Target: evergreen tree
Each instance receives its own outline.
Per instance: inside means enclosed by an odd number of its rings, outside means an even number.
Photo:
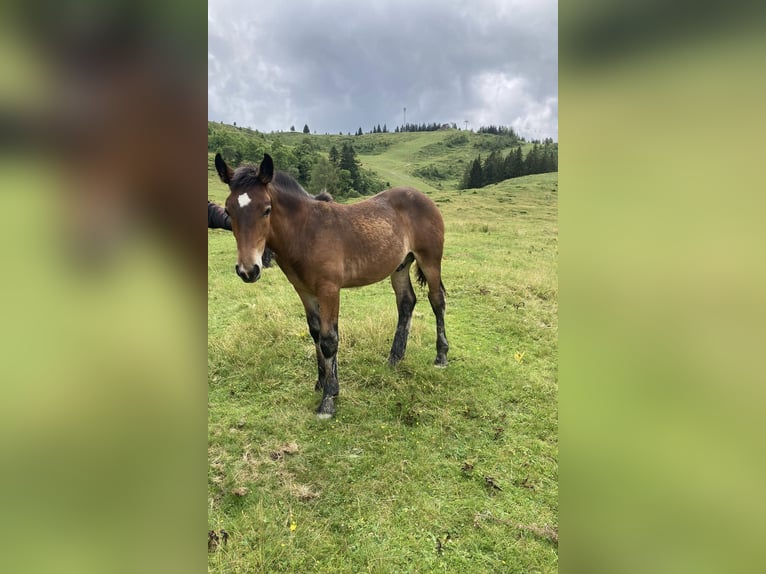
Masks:
[[[305,134],[309,134],[310,132],[309,126],[306,123],[303,128],[303,133]]]
[[[539,146],[536,142],[528,153],[524,161],[524,175],[535,174],[540,173],[540,150]]]
[[[388,133],[387,127],[385,123],[383,126],[382,132],[384,133]]]
[[[546,138],[543,146],[541,166],[542,173],[558,172],[557,157],[557,150],[551,138]]]
[[[503,168],[504,168],[502,156],[499,151],[492,151],[484,163],[483,172],[483,184],[487,185],[499,182],[504,178]]]
[[[520,145],[514,150],[510,151],[504,161],[503,177],[506,179],[518,177],[523,175],[524,167],[522,151]]]
[[[474,189],[482,187],[483,183],[483,174],[481,156],[478,157],[470,163],[465,172],[461,186],[462,189]]]
[[[329,151],[329,160],[332,164],[336,166],[336,167],[339,166],[340,156],[337,148],[334,144]]]
[[[521,146],[518,146],[515,152],[515,160],[517,168],[516,169],[516,173],[513,177],[519,177],[525,175],[525,170],[524,159],[522,150]]]
[[[348,142],[343,144],[340,157],[340,170],[346,170],[349,174],[352,188],[358,191],[361,191],[359,162],[356,158],[356,153],[352,145]]]
[[[290,130],[291,132],[295,132],[296,130],[295,131],[295,126],[293,125],[291,125]]]

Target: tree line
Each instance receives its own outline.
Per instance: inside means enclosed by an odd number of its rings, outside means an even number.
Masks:
[[[413,132],[420,132],[437,131],[443,129],[457,129],[457,125],[454,123],[439,123],[434,122],[430,123],[420,123],[422,124],[407,123],[402,126],[397,126],[394,133]]]
[[[508,135],[512,137],[517,140],[522,140],[515,131],[511,127],[490,125],[491,126],[481,126],[477,131],[477,133],[480,133],[496,135]]]
[[[478,188],[512,178],[533,174],[554,172],[558,171],[558,144],[548,137],[542,143],[535,142],[524,158],[520,145],[513,149],[504,157],[500,151],[492,151],[483,162],[480,155],[468,164],[460,185],[460,189],[471,189]]]
[[[258,164],[263,158],[264,153],[271,155],[278,170],[289,173],[305,188],[315,194],[325,190],[338,198],[354,197],[374,194],[390,186],[369,170],[362,168],[353,145],[349,142],[343,143],[340,150],[334,146],[330,149],[329,159],[321,154],[318,147],[310,137],[304,137],[301,142],[294,146],[287,146],[277,139],[269,139],[262,133],[246,128],[235,128],[208,122],[208,151],[219,152],[229,164],[237,166],[243,163]]]

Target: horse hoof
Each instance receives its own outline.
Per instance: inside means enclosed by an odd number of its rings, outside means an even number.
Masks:
[[[434,366],[438,368],[446,368],[448,364],[446,357],[442,359],[441,359],[437,357],[437,358],[434,363]]]
[[[333,397],[327,396],[329,397],[324,397],[317,411],[317,418],[320,420],[325,420],[329,419],[333,417],[335,413],[335,408],[334,401]]]

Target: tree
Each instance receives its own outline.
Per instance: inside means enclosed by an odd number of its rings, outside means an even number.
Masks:
[[[279,170],[287,172],[296,177],[298,176],[297,158],[296,157],[293,148],[283,145],[279,140],[275,140],[271,144],[270,154],[273,158],[274,164]]]
[[[231,144],[225,144],[221,150],[221,154],[226,162],[233,165],[239,165],[242,160],[242,154],[239,148]]]
[[[360,176],[359,163],[356,157],[356,153],[351,143],[345,142],[342,147],[340,157],[340,169],[348,171],[351,179],[351,186],[358,191],[362,191],[360,184]]]
[[[557,148],[550,137],[545,139],[543,148],[541,165],[543,173],[555,172],[558,171],[557,152]]]
[[[521,146],[519,146],[514,150],[510,151],[504,161],[504,169],[503,171],[505,179],[518,177],[524,174],[524,166]]]
[[[329,159],[331,163],[337,167],[339,166],[340,158],[340,156],[337,148],[334,144],[329,151]]]
[[[293,148],[293,152],[296,158],[297,178],[302,185],[307,186],[310,180],[312,168],[319,155],[315,150],[310,138],[306,137],[299,145]]]
[[[315,194],[325,190],[331,194],[340,196],[340,170],[330,160],[320,157],[314,164],[310,173],[310,190]]]
[[[309,126],[306,123],[303,128],[303,133],[305,134],[309,134],[310,132]]]
[[[347,197],[352,189],[353,187],[351,175],[348,170],[342,169],[339,172],[339,178],[337,196],[340,197]]]
[[[487,158],[483,167],[483,184],[486,185],[496,183],[504,179],[504,169],[502,154],[498,151],[493,151]]]
[[[265,146],[260,142],[254,138],[248,138],[247,142],[244,144],[243,155],[244,160],[254,163],[260,162],[263,158]]]
[[[470,163],[466,169],[460,187],[463,189],[473,189],[482,187],[483,183],[483,175],[481,155]]]
[[[542,159],[541,150],[539,144],[535,143],[532,149],[528,153],[524,161],[525,169],[525,175],[541,173],[542,163]]]
[[[295,126],[293,125],[291,125],[290,130],[291,132],[295,132],[296,130],[295,131]]]

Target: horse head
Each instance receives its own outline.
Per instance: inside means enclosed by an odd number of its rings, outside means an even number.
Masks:
[[[216,154],[215,165],[220,178],[230,188],[230,194],[225,203],[226,210],[231,219],[233,233],[237,242],[238,260],[234,270],[244,282],[252,283],[259,279],[263,265],[263,256],[270,230],[271,196],[269,184],[274,177],[274,167],[272,158],[266,153],[259,167],[243,166],[233,170],[226,164],[220,154]]]

